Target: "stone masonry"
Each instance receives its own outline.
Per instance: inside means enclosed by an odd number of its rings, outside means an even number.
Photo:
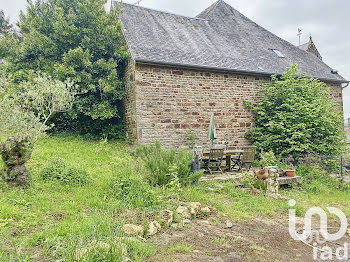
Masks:
[[[259,75],[241,75],[236,73],[205,71],[197,69],[179,68],[156,65],[135,64],[131,60],[126,71],[126,91],[127,95],[125,101],[128,136],[130,140],[144,144],[148,144],[159,140],[165,148],[178,148],[186,145],[186,133],[191,132],[196,135],[198,145],[208,147],[207,135],[211,113],[214,111],[217,131],[217,144],[227,140],[230,146],[238,147],[250,144],[243,136],[253,125],[253,114],[244,106],[244,101],[249,101],[256,104],[261,96],[261,84],[269,81],[270,77]],[[339,105],[339,109],[342,110],[342,89],[340,84],[327,84],[331,89],[332,96]]]

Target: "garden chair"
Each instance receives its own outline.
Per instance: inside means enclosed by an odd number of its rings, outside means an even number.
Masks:
[[[221,165],[224,158],[224,148],[219,149],[215,148],[213,149],[211,149],[210,152],[209,158],[206,164],[206,169],[212,174],[215,172],[220,172],[222,175],[223,173],[223,172],[221,168]]]
[[[232,168],[234,169],[234,168],[238,167],[238,171],[240,171],[244,168],[249,172],[253,165],[254,159],[255,161],[256,147],[254,146],[245,146],[247,147],[243,147],[243,153],[239,155],[239,157],[232,160],[233,164]]]

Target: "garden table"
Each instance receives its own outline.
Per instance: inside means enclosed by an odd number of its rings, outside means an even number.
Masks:
[[[226,171],[231,171],[231,161],[232,157],[237,157],[235,158],[240,159],[243,154],[243,150],[225,150],[224,153],[224,155],[226,159]],[[210,150],[204,150],[203,153],[203,157],[208,158],[210,154]]]

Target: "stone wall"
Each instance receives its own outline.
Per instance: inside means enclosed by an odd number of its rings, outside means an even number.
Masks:
[[[262,83],[269,81],[269,77],[242,75],[234,73],[212,72],[206,71],[136,64],[132,64],[128,71],[127,97],[126,101],[127,121],[129,128],[129,139],[148,144],[159,140],[164,147],[177,148],[186,145],[186,134],[191,131],[198,140],[198,144],[208,148],[207,135],[211,113],[215,113],[217,132],[217,144],[227,140],[230,146],[242,146],[250,144],[243,136],[253,126],[253,115],[244,105],[243,101],[258,102]],[[341,89],[340,85],[331,85],[334,98],[342,105]],[[130,77],[131,71],[135,66],[135,78]]]
[[[130,59],[126,68],[125,75],[125,86],[126,96],[124,100],[125,112],[125,116],[127,127],[127,134],[129,139],[133,141],[137,141],[137,133],[136,110],[136,106],[135,73],[135,65],[134,61]]]

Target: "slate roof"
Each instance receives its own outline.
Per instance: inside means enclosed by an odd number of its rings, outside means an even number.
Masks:
[[[318,78],[322,80],[338,82],[347,82],[344,78],[337,74],[330,73],[332,69],[314,55],[304,51],[266,30],[249,19],[223,1],[219,0],[195,18],[187,17],[128,4],[114,2],[123,10],[120,18],[123,24],[123,30],[132,56],[136,62],[142,62],[203,68],[270,75],[283,73],[287,67],[295,63],[299,65],[300,72],[306,72],[308,76]],[[285,57],[280,59],[271,49],[278,49]]]
[[[307,51],[309,47],[309,42],[306,43],[301,45],[300,44],[299,48],[305,51]]]

